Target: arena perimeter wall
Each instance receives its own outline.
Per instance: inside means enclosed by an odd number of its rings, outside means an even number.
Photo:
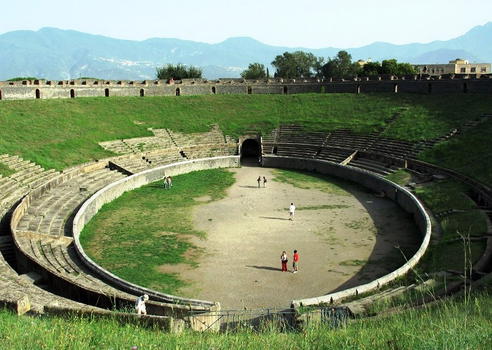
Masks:
[[[125,178],[110,184],[98,191],[83,204],[77,213],[73,221],[73,234],[75,249],[80,258],[91,271],[111,282],[111,284],[126,292],[139,295],[145,293],[159,300],[167,302],[182,304],[205,304],[216,305],[212,302],[182,298],[162,293],[133,284],[115,275],[101,267],[86,255],[80,243],[80,234],[84,226],[93,218],[103,205],[112,201],[120,196],[125,192],[130,191],[145,185],[162,179],[166,176],[174,176],[200,170],[222,168],[239,167],[239,156],[227,156],[223,157],[208,158],[175,163],[147,170]]]
[[[333,162],[290,157],[264,156],[262,162],[263,166],[275,168],[284,168],[309,171],[329,175],[352,181],[378,193],[384,193],[386,197],[397,203],[403,210],[412,215],[423,237],[421,245],[415,254],[402,266],[396,270],[369,283],[322,296],[292,301],[292,307],[297,308],[304,306],[316,306],[330,304],[344,298],[375,290],[399,277],[403,276],[413,268],[420,260],[425,253],[430,241],[431,233],[431,221],[423,206],[415,196],[404,188],[392,182],[365,170],[349,166],[343,166]]]
[[[139,82],[127,81],[101,81],[97,80],[85,81],[80,80],[66,81],[44,81],[0,82],[0,100],[74,98],[85,97],[138,96],[142,97],[149,96],[211,95],[216,94],[283,94],[316,93],[411,93],[429,94],[450,93],[481,93],[492,94],[492,75],[484,75],[479,78],[466,76],[443,79],[429,79],[386,77],[377,77],[372,80],[359,78],[350,80],[335,81],[325,80],[283,80],[253,81],[222,80],[216,81],[181,81],[171,84],[159,80]]]

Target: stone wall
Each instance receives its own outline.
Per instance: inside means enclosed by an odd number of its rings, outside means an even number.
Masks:
[[[378,193],[384,192],[385,196],[394,201],[404,210],[408,213],[412,215],[422,235],[422,241],[421,245],[415,254],[402,266],[396,270],[369,283],[326,295],[305,299],[292,301],[292,307],[297,308],[303,306],[330,304],[340,299],[356,295],[374,290],[404,275],[414,267],[425,253],[430,241],[431,231],[431,224],[430,219],[423,206],[415,196],[402,187],[368,171],[361,169],[321,160],[311,160],[299,158],[270,156],[263,156],[263,166],[277,168],[284,168],[304,170],[327,174],[345,179],[359,184]]]
[[[145,81],[141,82],[125,81],[103,81],[93,80],[89,81],[79,80],[53,82],[43,81],[0,82],[0,100],[72,98],[87,97],[136,96],[169,96],[223,94],[287,94],[310,93],[374,93],[378,92],[391,93],[399,92],[428,94],[451,93],[492,93],[492,75],[482,75],[479,79],[475,76],[465,75],[444,79],[440,77],[416,79],[418,77],[382,77],[334,81],[313,79],[305,80],[284,80],[280,79],[259,81],[231,80],[206,81],[202,80],[193,81],[189,80],[169,84],[163,81]]]

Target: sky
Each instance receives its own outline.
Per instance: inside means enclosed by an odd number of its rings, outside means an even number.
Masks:
[[[0,0],[0,34],[16,30],[37,30],[43,27],[54,27],[62,29],[69,29],[121,39],[140,40],[157,37],[183,39],[211,43],[217,43],[231,37],[248,36],[270,45],[293,47],[316,48],[332,47],[343,48],[359,47],[379,41],[401,44],[416,42],[424,43],[436,40],[446,40],[462,35],[473,27],[492,21],[492,0],[333,0],[137,0]]]

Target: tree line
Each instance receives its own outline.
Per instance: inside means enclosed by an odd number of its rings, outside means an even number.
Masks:
[[[299,78],[339,78],[359,76],[390,75],[403,75],[418,74],[410,63],[400,63],[395,59],[384,60],[381,62],[352,62],[352,57],[348,52],[342,50],[334,57],[326,60],[322,57],[317,57],[311,53],[307,53],[302,51],[291,52],[286,52],[281,55],[276,56],[271,63],[276,69],[273,77],[290,79]],[[246,79],[256,79],[269,78],[268,70],[263,64],[257,63],[252,63],[240,75]]]
[[[271,64],[276,70],[273,77],[290,79],[303,78],[339,78],[361,76],[390,75],[405,75],[418,74],[410,63],[401,63],[394,59],[388,59],[381,62],[363,62],[359,61],[353,62],[350,54],[346,51],[341,50],[335,57],[326,60],[322,57],[317,57],[311,53],[301,51],[289,52],[285,52],[281,55],[277,55]],[[202,78],[202,71],[200,68],[193,66],[167,64],[156,69],[158,79],[167,80],[195,79]],[[268,68],[263,64],[255,62],[250,64],[247,69],[242,72],[241,77],[245,79],[261,79],[270,78],[270,73]]]

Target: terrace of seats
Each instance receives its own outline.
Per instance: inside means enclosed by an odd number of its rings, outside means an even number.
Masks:
[[[148,129],[155,134],[151,137],[136,138],[119,140],[99,143],[103,148],[117,154],[122,155],[110,160],[117,168],[127,173],[132,174],[162,165],[185,160],[211,157],[233,155],[237,154],[237,142],[230,137],[223,134],[216,125],[209,132],[201,133],[184,134],[166,129]]]
[[[262,146],[263,154],[272,154],[280,156],[287,156],[312,159],[320,159],[357,167],[383,175],[388,175],[396,170],[395,162],[391,162],[386,159],[394,159],[402,162],[408,159],[415,159],[418,153],[426,149],[433,147],[436,143],[444,141],[459,134],[463,130],[474,127],[479,124],[479,121],[467,122],[461,129],[454,129],[445,135],[429,140],[414,142],[383,137],[384,130],[366,134],[358,134],[348,129],[339,129],[328,132],[317,132],[307,131],[296,125],[282,125],[262,138]]]

